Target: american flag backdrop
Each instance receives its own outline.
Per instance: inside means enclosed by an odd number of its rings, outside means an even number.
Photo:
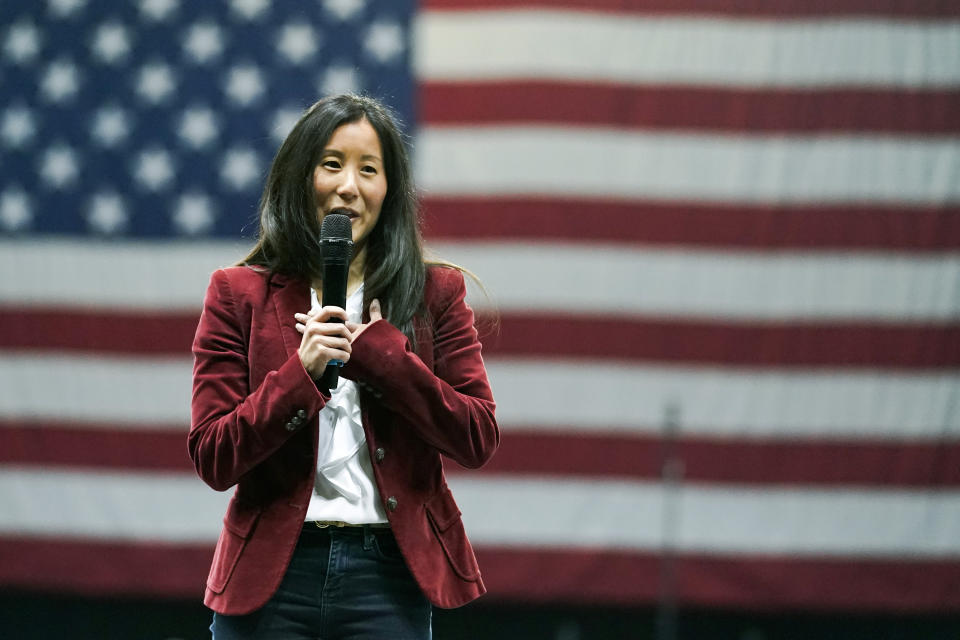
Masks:
[[[209,273],[240,258],[251,243],[259,189],[273,153],[303,108],[325,93],[355,90],[382,97],[399,111],[412,138],[430,248],[477,273],[492,296],[471,296],[480,311],[499,310],[500,332],[485,338],[484,355],[496,396],[504,443],[490,465],[475,473],[446,466],[491,594],[499,600],[649,605],[666,596],[699,607],[960,611],[960,4],[935,0],[423,0],[183,1],[5,0],[0,12],[0,586],[199,598],[227,498],[198,481],[187,458],[192,338]]]

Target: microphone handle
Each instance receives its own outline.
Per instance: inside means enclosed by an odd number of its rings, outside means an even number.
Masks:
[[[337,360],[333,360],[328,363],[325,368],[323,373],[317,383],[319,387],[324,387],[332,392],[338,386],[339,380],[339,370],[343,363]],[[343,323],[340,319],[334,318],[329,321]]]
[[[347,278],[349,269],[349,259],[343,260],[330,260],[324,261],[323,270],[323,279],[322,306],[337,306],[345,309],[346,301]],[[338,361],[331,361],[326,367],[321,377],[317,383],[319,387],[324,387],[332,392],[337,387],[339,379],[339,369],[343,363]],[[330,322],[343,322],[339,319],[331,319]]]

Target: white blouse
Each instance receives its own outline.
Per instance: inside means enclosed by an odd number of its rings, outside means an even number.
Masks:
[[[355,524],[386,523],[387,519],[375,481],[362,423],[357,385],[341,376],[331,397],[319,414],[318,462],[314,488],[305,518],[308,521],[341,521]],[[346,300],[346,313],[351,322],[362,322],[363,285]],[[320,305],[315,291],[311,288],[312,309],[318,309]]]

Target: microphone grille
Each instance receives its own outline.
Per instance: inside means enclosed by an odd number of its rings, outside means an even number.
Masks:
[[[331,213],[323,218],[321,226],[321,240],[350,240],[352,237],[352,225],[349,217],[343,214]]]

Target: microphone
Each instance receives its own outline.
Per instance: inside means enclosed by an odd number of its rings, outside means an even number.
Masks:
[[[320,245],[322,262],[322,305],[345,308],[348,274],[353,249],[351,221],[349,215],[330,213],[322,220]],[[317,385],[332,391],[338,385],[340,361],[333,360],[328,363]],[[342,322],[339,318],[334,318],[329,322]]]

